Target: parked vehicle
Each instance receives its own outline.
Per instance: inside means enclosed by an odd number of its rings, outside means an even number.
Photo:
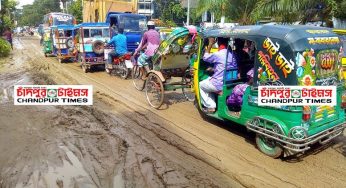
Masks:
[[[88,72],[92,66],[104,65],[108,58],[108,54],[105,54],[105,50],[104,46],[110,39],[110,32],[108,24],[104,23],[83,23],[76,26],[78,28],[77,35],[78,60],[81,64],[81,66],[84,72]]]
[[[71,25],[60,25],[56,26],[51,26],[52,31],[53,35],[52,37],[53,39],[53,53],[58,59],[59,63],[61,63],[65,60],[69,60],[74,61],[77,59],[77,50],[75,46],[75,40],[76,30],[75,26]]]
[[[198,108],[202,116],[233,122],[247,127],[248,130],[256,133],[256,144],[259,150],[265,154],[274,158],[282,156],[284,150],[291,154],[308,151],[313,143],[325,144],[342,133],[345,127],[345,112],[341,106],[341,96],[345,90],[339,58],[340,50],[342,45],[339,38],[332,30],[320,27],[304,26],[285,26],[263,25],[261,26],[237,26],[231,29],[224,29],[208,30],[203,33],[203,38],[199,42],[198,58],[194,65],[194,88]],[[238,68],[229,68],[226,64],[222,90],[220,93],[215,93],[217,107],[215,113],[207,113],[201,101],[200,82],[208,77],[208,64],[202,60],[204,45],[203,40],[208,40],[209,37],[218,37],[229,38],[230,44],[239,39],[252,43],[254,48],[249,51],[249,57],[255,57],[238,62]],[[258,88],[262,85],[291,86],[337,86],[337,106],[258,106]],[[237,85],[247,83],[247,78],[238,78],[239,66],[244,63],[251,65],[254,71],[253,83],[246,88],[240,108],[228,105],[226,101]],[[227,51],[232,52],[232,44]],[[286,66],[281,66],[282,61]]]
[[[127,39],[127,47],[128,51],[133,52],[135,51],[139,44],[143,33],[146,28],[147,19],[146,16],[142,15],[129,13],[113,12],[109,12],[106,17],[106,23],[108,23],[111,28],[112,32],[111,31],[112,36],[116,33],[118,28],[121,27],[125,28],[124,29],[124,34],[126,35]]]
[[[175,28],[166,38],[166,39],[161,42],[159,47],[154,55],[151,59],[150,66],[152,70],[148,72],[143,73],[136,63],[133,69],[133,80],[135,87],[139,90],[145,89],[146,97],[149,104],[153,107],[159,109],[163,103],[165,91],[171,91],[181,89],[185,97],[189,100],[193,101],[194,97],[191,91],[192,81],[192,73],[190,70],[190,64],[194,61],[198,48],[198,41],[200,34],[197,28],[193,26],[187,27]],[[180,77],[181,81],[173,81],[172,77]],[[143,76],[145,74],[145,79]]]

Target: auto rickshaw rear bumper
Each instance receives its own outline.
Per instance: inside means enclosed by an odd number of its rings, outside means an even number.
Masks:
[[[344,122],[332,127],[313,135],[305,137],[304,139],[297,139],[291,138],[268,129],[263,128],[265,127],[254,125],[253,123],[249,122],[246,126],[248,130],[252,131],[265,137],[276,141],[284,148],[292,152],[298,153],[299,152],[303,152],[309,150],[311,145],[318,142],[322,144],[324,144],[343,133],[343,131],[346,127],[346,122]]]

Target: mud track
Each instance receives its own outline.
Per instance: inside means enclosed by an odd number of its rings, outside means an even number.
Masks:
[[[0,187],[201,187],[346,187],[346,133],[325,147],[316,147],[305,155],[292,158],[272,159],[260,153],[254,146],[254,135],[248,133],[244,127],[227,122],[209,121],[203,120],[194,106],[184,100],[180,92],[168,92],[163,110],[154,110],[146,103],[144,93],[137,91],[133,86],[131,81],[108,76],[105,72],[95,70],[91,73],[84,74],[77,63],[67,63],[59,64],[54,57],[45,58],[40,50],[39,41],[32,37],[23,37],[14,41],[16,49],[12,58],[0,64]],[[11,95],[13,84],[92,84],[94,88],[94,105],[90,107],[51,107],[13,106]]]

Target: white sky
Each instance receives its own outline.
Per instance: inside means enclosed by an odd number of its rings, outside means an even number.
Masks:
[[[20,8],[24,5],[31,4],[35,1],[33,0],[17,0],[18,3],[19,1],[19,6],[18,4],[17,8]]]

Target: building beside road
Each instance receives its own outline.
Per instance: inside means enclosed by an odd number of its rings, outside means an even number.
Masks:
[[[84,0],[83,3],[83,22],[105,22],[105,18],[107,13],[110,12],[128,12],[137,13],[138,8],[138,0]]]
[[[83,0],[83,22],[104,22],[106,16],[108,12],[129,12],[144,15],[151,19],[154,13],[157,8],[155,5],[155,0]],[[193,8],[197,6],[197,0],[190,0],[190,7]],[[187,8],[187,0],[180,0],[183,7]]]

